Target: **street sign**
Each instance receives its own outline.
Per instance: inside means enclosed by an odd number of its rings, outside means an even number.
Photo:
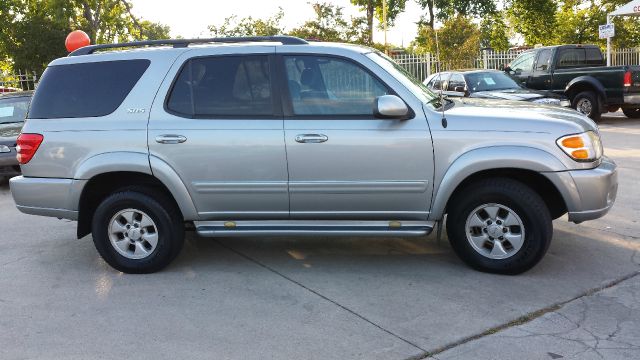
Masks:
[[[599,25],[599,38],[601,39],[610,38],[615,36],[615,25],[613,24],[607,24],[603,25]]]

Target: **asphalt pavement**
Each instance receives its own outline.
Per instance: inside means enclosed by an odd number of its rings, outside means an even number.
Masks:
[[[0,186],[0,359],[125,359],[384,359],[435,358],[477,359],[548,358],[609,355],[613,358],[640,358],[640,316],[638,312],[640,249],[640,120],[629,120],[616,114],[604,118],[601,124],[605,153],[618,162],[620,187],[617,203],[607,217],[575,226],[562,218],[555,221],[554,239],[545,258],[533,270],[518,276],[489,275],[470,270],[454,255],[445,238],[439,245],[433,236],[414,239],[387,238],[221,239],[200,238],[190,233],[182,253],[172,265],[160,273],[148,275],[126,275],[113,270],[100,259],[89,236],[79,240],[75,238],[75,222],[20,214],[15,208],[6,183]],[[611,339],[622,341],[618,352],[598,349],[603,343],[612,348]]]

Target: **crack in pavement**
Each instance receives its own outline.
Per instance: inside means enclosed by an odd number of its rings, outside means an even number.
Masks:
[[[333,304],[384,332],[423,352],[406,360],[423,359],[425,354],[429,352],[413,342],[400,336],[367,318],[353,310],[324,295],[317,291],[299,282],[271,267],[250,256],[243,253],[223,243],[216,239],[215,241],[221,246],[255,264],[273,273],[298,286]]]
[[[611,340],[609,339],[602,339],[580,325],[586,320],[588,307],[585,305],[578,321],[574,321],[557,311],[564,306],[577,300],[584,303],[584,298],[599,293],[620,283],[640,275],[640,271],[635,271],[631,273],[623,276],[598,287],[590,289],[577,296],[565,301],[560,302],[539,310],[524,315],[508,323],[491,328],[475,335],[473,335],[431,351],[427,351],[420,359],[438,359],[436,355],[475,340],[478,340],[492,334],[528,323],[549,313],[554,313],[566,319],[577,327],[564,331],[556,333],[542,334],[534,333],[518,327],[518,330],[528,334],[523,336],[518,336],[518,338],[523,338],[537,336],[545,336],[556,337],[568,341],[577,342],[587,348],[582,352],[592,351],[602,358],[602,354],[597,350],[606,348],[598,347],[601,340]],[[592,339],[591,341],[595,341],[595,346],[591,346],[582,340],[567,338],[558,336],[577,329],[582,330],[591,335]],[[636,348],[640,348],[639,346],[625,343],[619,340],[610,341],[622,345],[629,345],[623,349]],[[610,335],[616,335],[615,331]],[[626,307],[623,303],[621,305]]]

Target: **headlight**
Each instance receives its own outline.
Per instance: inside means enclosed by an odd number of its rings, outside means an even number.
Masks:
[[[561,105],[561,101],[559,99],[551,98],[541,98],[532,101],[533,103],[540,104],[557,105],[557,106]]]
[[[564,136],[560,138],[556,141],[557,145],[570,157],[575,161],[584,162],[591,162],[597,160],[602,156],[603,152],[602,144],[599,135],[592,131],[588,131],[583,133]]]

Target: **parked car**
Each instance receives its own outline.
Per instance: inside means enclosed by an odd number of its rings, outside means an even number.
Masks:
[[[640,66],[615,66],[607,67],[599,47],[592,45],[561,45],[533,49],[522,53],[504,70],[528,88],[543,90],[549,90],[559,94],[565,94],[572,102],[572,107],[584,114],[597,121],[603,113],[617,111],[620,107],[628,118],[640,118]]]
[[[0,182],[5,178],[15,176],[20,174],[20,169],[19,164],[16,158],[16,150],[15,150],[17,138],[24,122],[32,95],[32,91],[24,91],[20,92],[16,92],[0,94]]]
[[[424,236],[442,224],[447,213],[446,227],[453,249],[465,261],[478,270],[510,274],[523,272],[535,265],[544,255],[552,239],[552,220],[568,212],[568,220],[576,223],[604,216],[613,205],[617,190],[617,165],[604,156],[597,125],[582,114],[558,107],[464,98],[443,101],[381,52],[366,47],[328,43],[309,43],[297,37],[266,37],[149,41],[130,44],[95,45],[78,49],[65,58],[54,60],[43,74],[18,143],[23,175],[9,181],[17,208],[24,213],[78,220],[77,238],[92,234],[97,251],[112,267],[127,273],[155,272],[168,265],[182,249],[186,223],[201,236],[239,237],[254,236]],[[122,51],[107,51],[111,48],[130,48]]]
[[[442,91],[448,96],[480,98],[491,99],[526,101],[532,102],[538,104],[547,104],[568,107],[572,106],[570,100],[563,95],[556,94],[552,92],[527,89],[503,72],[498,70],[468,70],[466,71],[452,71],[432,74],[424,82],[427,87],[436,92]]]

